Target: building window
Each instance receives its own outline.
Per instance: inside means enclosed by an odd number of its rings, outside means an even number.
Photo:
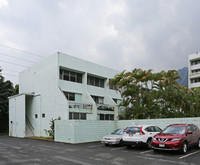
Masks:
[[[86,120],[86,113],[81,113],[73,112],[69,112],[69,119],[71,120],[75,119],[73,120]]]
[[[104,88],[104,79],[91,76],[88,75],[87,78],[87,84],[90,85]]]
[[[109,89],[116,90],[117,90],[117,89],[116,85],[110,84],[109,87]]]
[[[114,115],[112,114],[100,114],[100,120],[114,120]]]
[[[95,96],[91,96],[97,105],[98,104],[104,104],[104,98],[102,97]]]
[[[66,70],[62,69],[60,69],[60,79],[63,80],[74,82],[82,83],[82,74],[71,71]]]
[[[75,93],[65,92],[63,92],[68,100],[73,101],[75,101]]]
[[[199,83],[200,82],[200,78],[193,78],[192,80],[191,78],[191,83]]]
[[[200,59],[196,60],[191,61],[191,65],[195,65],[200,64]]]
[[[42,118],[45,118],[45,113],[43,113],[42,116]]]
[[[38,118],[38,114],[35,114],[35,118]]]
[[[200,72],[200,69],[194,69],[196,70],[191,70],[191,73],[196,73]]]

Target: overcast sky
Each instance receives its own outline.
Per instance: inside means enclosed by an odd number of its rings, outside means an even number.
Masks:
[[[42,60],[42,58],[20,51],[10,48],[14,48],[45,57],[47,57],[58,51],[83,59],[116,69],[120,71],[125,70],[131,70],[135,68],[151,69],[155,72],[172,69],[180,69],[187,65],[188,54],[194,53],[200,50],[200,0],[36,0],[0,0],[0,65],[6,78],[17,84],[18,78],[10,75],[16,75],[27,67]],[[24,59],[32,62],[25,61],[10,57],[11,56]]]

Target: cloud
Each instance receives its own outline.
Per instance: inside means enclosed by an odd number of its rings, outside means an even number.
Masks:
[[[199,36],[200,32],[200,20],[198,19],[200,4],[200,0],[169,0],[165,1],[161,0],[100,0],[75,0],[71,1],[61,0],[57,0],[41,1],[37,2],[33,0],[20,0],[22,1],[12,0],[4,1],[0,0],[0,43],[3,44],[9,43],[17,47],[46,57],[58,51],[66,53],[86,60],[117,69],[121,71],[125,69],[130,70],[135,68],[150,69],[157,71],[182,68],[187,65],[188,54],[199,51],[199,46],[200,40]],[[26,57],[39,62],[41,59],[26,54]],[[15,53],[15,55],[25,57],[25,54]],[[0,46],[0,52],[3,50]]]

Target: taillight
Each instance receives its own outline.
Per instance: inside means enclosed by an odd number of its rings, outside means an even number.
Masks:
[[[140,128],[140,135],[145,135],[145,134],[142,130],[142,125]]]
[[[125,132],[128,127],[127,127],[122,131]]]

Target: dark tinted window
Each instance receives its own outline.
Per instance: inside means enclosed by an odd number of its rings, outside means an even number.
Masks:
[[[72,119],[72,112],[69,112],[69,119]]]
[[[81,119],[84,120],[86,119],[86,113],[81,113]]]
[[[64,80],[69,81],[75,82],[82,83],[82,74],[71,71],[66,70],[62,69],[60,69],[60,79]]]
[[[88,74],[87,79],[87,84],[90,85],[104,88],[104,79],[95,77],[93,76],[89,76]]]
[[[162,130],[158,127],[154,126],[155,132],[160,132]]]
[[[154,128],[151,126],[148,127],[144,129],[148,132],[154,132]]]
[[[114,120],[114,115],[110,115],[110,120]]]
[[[113,132],[111,134],[119,135],[123,134],[123,129],[118,129]]]
[[[181,134],[185,133],[185,131],[186,127],[184,126],[168,126],[170,127],[166,127],[162,132],[166,134]]]
[[[140,127],[129,127],[126,129],[126,133],[136,133],[140,132]]]
[[[68,92],[64,92],[65,95],[67,99],[71,101],[75,101],[75,93]]]
[[[74,119],[79,119],[79,113],[73,113],[74,115]]]
[[[197,131],[197,127],[193,125],[192,127],[191,125],[191,128],[192,132],[196,132]]]

